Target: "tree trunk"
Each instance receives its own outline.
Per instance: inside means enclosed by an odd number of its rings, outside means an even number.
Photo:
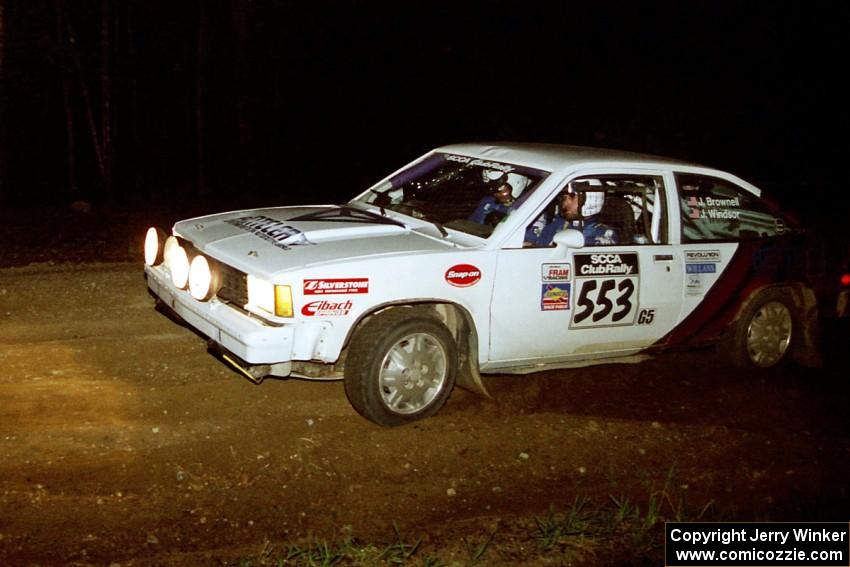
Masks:
[[[68,197],[71,202],[78,199],[78,189],[76,171],[76,152],[73,116],[70,99],[70,89],[68,73],[66,69],[62,69],[62,92],[66,126],[67,158]],[[65,46],[65,23],[66,13],[64,0],[56,0],[56,10],[57,40],[60,46]]]
[[[5,74],[5,26],[4,11],[5,5],[4,0],[0,0],[0,203],[4,203],[9,197],[7,166],[6,111],[7,92]]]
[[[101,0],[101,114],[101,139],[103,164],[102,173],[103,191],[108,202],[114,199],[113,190],[113,175],[114,152],[112,137],[111,83],[110,70],[110,51],[111,47],[110,34],[110,15],[109,8],[110,0]]]
[[[138,167],[140,146],[138,122],[139,112],[137,69],[133,13],[133,3],[128,3],[126,10],[126,39],[127,57],[125,63],[129,89],[128,97],[129,113],[129,151],[125,151],[123,160],[125,164],[123,177],[131,176],[133,189],[132,197],[136,200],[146,201],[149,196]]]
[[[207,193],[206,178],[205,133],[204,108],[204,80],[206,65],[206,40],[208,21],[205,6],[205,0],[199,0],[198,5],[199,9],[198,14],[199,19],[196,52],[196,69],[195,112],[196,117],[197,167],[196,192],[197,196],[203,196]]]
[[[232,0],[232,14],[234,30],[236,62],[234,91],[235,109],[235,118],[237,134],[236,138],[238,145],[236,153],[238,160],[237,182],[241,189],[245,187],[247,178],[253,174],[252,168],[248,165],[249,160],[250,126],[247,114],[247,99],[246,92],[249,75],[248,68],[248,13],[250,0]]]

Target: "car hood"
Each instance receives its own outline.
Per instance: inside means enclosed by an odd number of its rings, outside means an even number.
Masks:
[[[192,242],[196,249],[220,261],[246,272],[268,277],[295,269],[337,261],[377,256],[444,251],[455,245],[414,231],[387,218],[382,218],[350,207],[324,206],[320,207],[285,207],[243,210],[190,219],[178,222],[174,227],[177,234]]]

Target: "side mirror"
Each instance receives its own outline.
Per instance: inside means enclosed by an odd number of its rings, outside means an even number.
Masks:
[[[585,240],[582,232],[575,229],[566,229],[554,234],[553,241],[557,247],[576,248],[582,248],[585,244]]]

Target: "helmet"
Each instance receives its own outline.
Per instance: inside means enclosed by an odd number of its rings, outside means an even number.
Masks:
[[[586,192],[582,209],[582,216],[587,217],[598,214],[602,209],[605,198],[604,193],[599,191]]]
[[[486,169],[482,171],[482,177],[483,181],[489,185],[495,185],[497,186],[502,184],[508,180],[507,173],[503,171],[490,169]]]
[[[598,214],[602,209],[605,199],[604,192],[600,191],[586,191],[583,189],[579,191],[571,184],[561,191],[560,195],[568,195],[577,194],[579,198],[579,202],[581,207],[581,216],[584,218]]]

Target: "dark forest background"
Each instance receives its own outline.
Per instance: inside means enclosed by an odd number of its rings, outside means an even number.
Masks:
[[[848,144],[847,58],[850,3],[691,2],[631,3],[529,2],[186,0],[0,0],[0,203],[7,208],[37,204],[64,207],[83,200],[95,207],[141,208],[201,203],[206,208],[341,201],[435,145],[461,141],[508,140],[590,145],[668,155],[726,168],[756,183],[804,216],[842,220],[850,203],[844,183]]]

